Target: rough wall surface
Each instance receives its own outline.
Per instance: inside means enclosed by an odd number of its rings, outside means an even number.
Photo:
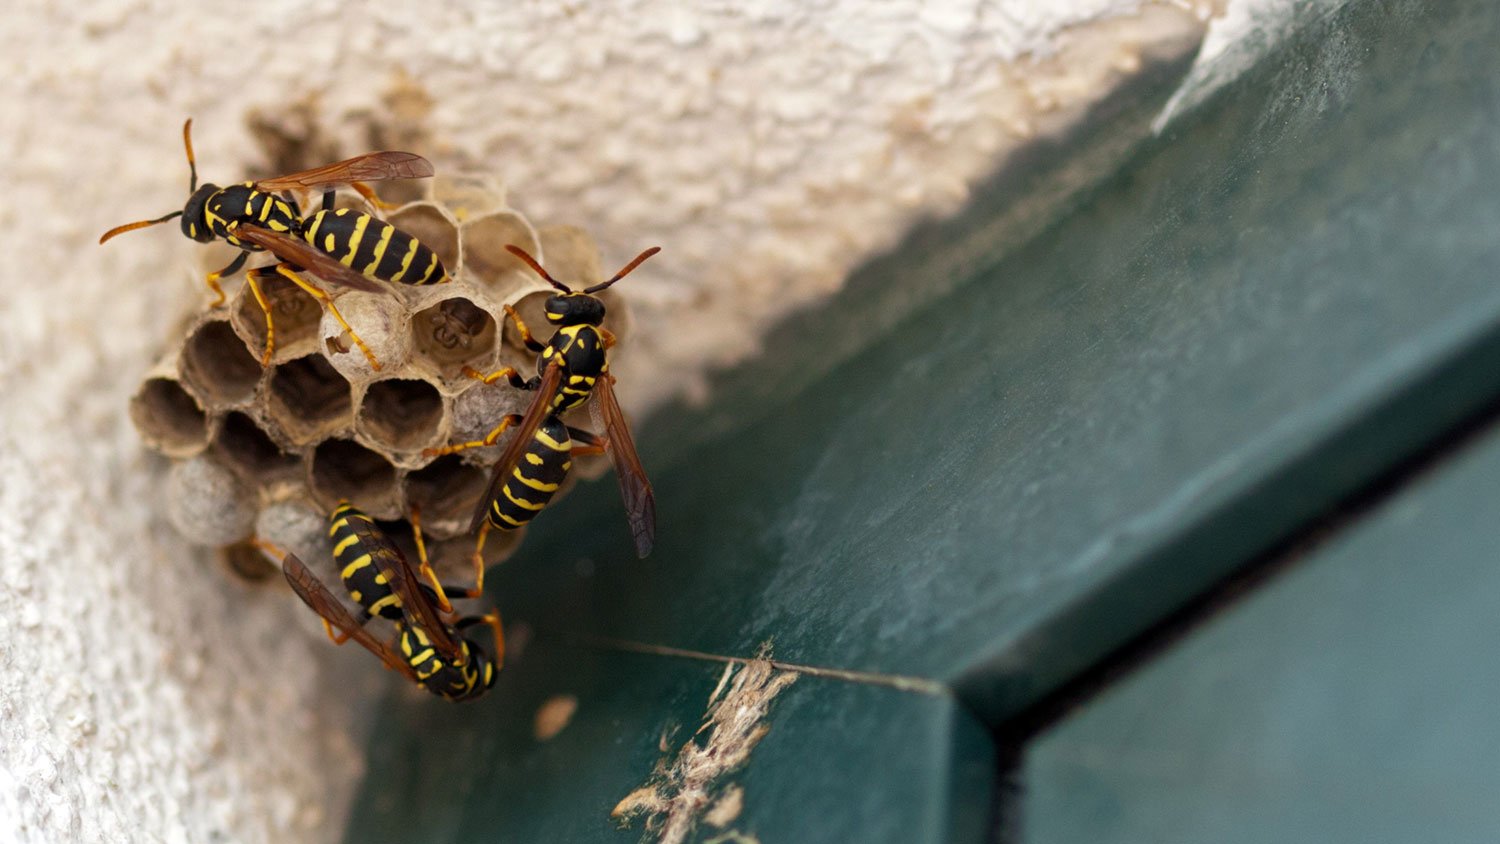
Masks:
[[[278,138],[348,155],[381,140],[418,149],[442,167],[492,170],[516,190],[509,201],[540,223],[578,223],[594,233],[610,266],[658,242],[668,249],[627,285],[638,328],[620,363],[622,394],[636,412],[753,351],[760,329],[788,310],[812,302],[919,217],[947,213],[1019,143],[1064,125],[1135,69],[1151,45],[1197,37],[1210,2],[959,2],[712,4],[691,15],[659,0],[590,7],[562,4],[375,4],[359,8],[275,0],[244,6],[117,0],[83,5],[33,0],[10,12],[1,40],[1,225],[8,247],[0,309],[0,812],[0,837],[21,840],[314,841],[335,838],[360,766],[360,686],[380,682],[367,656],[289,631],[313,626],[286,593],[232,583],[172,533],[158,507],[162,466],[144,453],[125,418],[124,402],[172,326],[205,295],[193,272],[195,247],[167,227],[95,246],[106,227],[180,207],[186,180],[176,129],[192,114],[203,177],[224,182],[278,163]],[[250,112],[265,114],[254,137],[245,127]]]

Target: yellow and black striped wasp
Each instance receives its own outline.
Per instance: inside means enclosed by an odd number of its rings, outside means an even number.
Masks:
[[[363,618],[355,618],[294,553],[283,554],[283,573],[300,599],[321,617],[331,639],[339,645],[351,638],[382,659],[386,665],[433,694],[454,702],[477,699],[491,687],[504,658],[504,639],[498,612],[451,619],[455,613],[428,562],[416,512],[413,516],[413,535],[420,561],[420,575],[413,571],[404,554],[369,517],[343,501],[330,516],[330,531],[343,582],[363,610]],[[467,628],[482,624],[491,627],[495,650],[494,659],[464,633]],[[397,634],[393,643],[382,642],[365,627],[375,615],[393,621]],[[482,570],[474,590],[454,590],[459,597],[482,597]]]
[[[344,319],[327,294],[301,277],[297,270],[307,270],[328,283],[363,291],[381,291],[378,281],[420,285],[447,281],[448,275],[437,255],[415,238],[368,213],[333,207],[337,188],[350,186],[377,207],[384,207],[366,183],[385,180],[432,177],[434,171],[429,161],[413,153],[392,151],[374,152],[298,173],[223,187],[210,183],[199,185],[191,139],[191,118],[183,126],[183,139],[190,169],[190,196],[184,208],[154,219],[119,225],[100,237],[101,244],[122,233],[181,218],[183,235],[203,244],[219,238],[242,251],[225,268],[208,274],[205,281],[216,297],[212,307],[220,306],[226,297],[218,281],[239,271],[252,252],[267,251],[281,260],[277,265],[248,270],[245,278],[265,317],[266,339],[261,365],[269,365],[276,339],[271,309],[259,282],[273,273],[291,280],[326,307],[378,371],[380,364]],[[306,194],[322,190],[322,209],[304,219],[293,193]]]
[[[511,366],[487,375],[468,368],[466,373],[489,384],[504,378],[514,387],[536,393],[526,413],[506,415],[483,439],[425,451],[429,457],[495,444],[504,431],[513,426],[518,429],[500,458],[493,466],[487,491],[480,500],[469,529],[478,532],[474,565],[482,567],[481,555],[489,529],[514,530],[524,525],[546,506],[570,469],[573,455],[607,452],[615,468],[637,552],[642,558],[648,555],[655,541],[655,498],[614,392],[614,377],[608,372],[608,351],[616,338],[602,326],[605,304],[595,295],[616,283],[660,250],[659,246],[644,251],[609,279],[577,292],[555,279],[529,254],[514,245],[505,247],[561,293],[549,297],[545,305],[546,320],[558,328],[546,344],[537,341],[513,308],[505,307],[527,348],[538,353],[538,375],[526,381]],[[594,401],[591,411],[604,437],[565,426],[559,415],[592,397]]]

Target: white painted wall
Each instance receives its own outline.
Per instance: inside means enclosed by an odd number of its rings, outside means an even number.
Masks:
[[[427,154],[441,167],[492,168],[512,186],[512,202],[538,223],[574,222],[592,229],[612,265],[655,243],[667,250],[624,285],[642,327],[621,362],[623,393],[638,412],[676,389],[693,389],[705,367],[739,361],[774,319],[836,288],[854,265],[890,244],[916,218],[947,213],[1018,144],[1064,125],[1138,67],[1143,52],[1197,38],[1211,1],[1046,0],[708,3],[691,12],[664,0],[596,4],[535,2],[341,4],[271,0],[251,4],[30,0],[10,9],[0,37],[0,227],[8,255],[0,272],[0,820],[0,840],[316,841],[334,839],[361,766],[358,695],[328,681],[329,672],[369,681],[374,662],[296,632],[308,619],[284,593],[238,586],[204,564],[208,554],[177,539],[156,507],[162,467],[143,453],[125,419],[124,400],[178,318],[205,300],[191,268],[195,247],[169,228],[133,234],[101,248],[93,242],[108,226],[180,207],[186,180],[176,129],[192,114],[204,177],[234,181],[259,155],[244,131],[245,112],[316,94],[323,126],[357,144],[352,128],[401,71],[432,97]]]

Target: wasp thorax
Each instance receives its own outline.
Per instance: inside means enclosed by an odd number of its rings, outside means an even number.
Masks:
[[[191,195],[184,208],[181,219],[181,228],[184,235],[198,242],[207,243],[215,240],[215,235],[207,219],[207,205],[209,198],[220,192],[220,188],[213,184],[203,184]]]
[[[548,298],[545,305],[546,317],[550,323],[557,325],[602,324],[606,311],[603,302],[594,296],[580,292],[555,295]]]

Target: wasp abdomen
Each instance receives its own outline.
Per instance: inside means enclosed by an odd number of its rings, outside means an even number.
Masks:
[[[445,660],[433,643],[430,636],[422,628],[406,624],[399,624],[398,646],[403,657],[412,668],[420,685],[429,691],[450,700],[461,701],[477,697],[485,692],[493,682],[494,664],[479,650],[462,637],[458,637],[459,658],[453,661]]]
[[[330,516],[329,535],[333,543],[333,557],[340,570],[340,576],[350,596],[372,615],[398,621],[403,618],[401,600],[393,591],[384,569],[391,565],[393,555],[399,553],[368,516],[348,503],[341,503]]]
[[[311,245],[365,276],[373,279],[412,285],[425,285],[442,281],[447,278],[446,270],[435,252],[415,238],[392,225],[369,214],[346,209],[318,211],[304,220],[300,235]]]
[[[494,526],[503,530],[512,530],[525,525],[548,504],[570,470],[572,441],[565,424],[554,415],[543,422],[490,505],[489,519]]]

